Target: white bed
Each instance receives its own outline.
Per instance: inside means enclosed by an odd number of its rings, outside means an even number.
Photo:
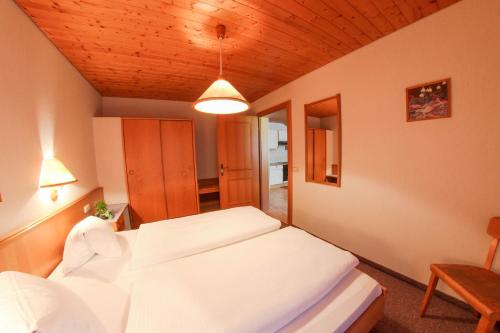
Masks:
[[[248,239],[277,230],[281,227],[281,222],[269,216],[257,208],[250,206],[239,207],[168,220],[168,222],[163,221],[144,224],[140,226],[130,265],[131,269],[138,269],[199,253]]]
[[[66,276],[63,275],[59,266],[48,278],[63,284],[79,295],[94,311],[106,328],[108,333],[120,333],[125,332],[129,310],[130,294],[134,283],[143,272],[129,269],[131,254],[137,234],[136,230],[116,233],[125,254],[120,258],[113,259],[96,256],[83,266]],[[318,302],[282,328],[279,332],[344,332],[369,306],[382,292],[379,284],[364,273],[354,269],[337,285]]]

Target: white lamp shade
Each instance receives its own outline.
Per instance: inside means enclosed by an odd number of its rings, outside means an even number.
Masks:
[[[77,180],[66,167],[61,161],[56,158],[50,159],[45,159],[42,164],[42,168],[40,178],[39,187],[46,187],[59,186],[71,183],[78,181]]]
[[[229,114],[243,112],[249,109],[249,104],[243,96],[227,81],[223,79],[218,79],[210,85],[210,86],[192,106],[198,111],[206,113],[219,114]]]

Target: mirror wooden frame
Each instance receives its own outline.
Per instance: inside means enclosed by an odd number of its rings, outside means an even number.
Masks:
[[[342,164],[342,126],[341,109],[341,98],[340,93],[311,103],[304,104],[304,118],[305,150],[305,174],[304,176],[305,182],[328,185],[330,186],[339,187],[341,186]],[[332,99],[337,99],[337,115],[338,119],[337,130],[338,164],[338,175],[336,183],[322,182],[311,180],[307,178],[308,172],[308,165],[307,161],[308,157],[308,118],[309,114],[308,109],[312,106]]]

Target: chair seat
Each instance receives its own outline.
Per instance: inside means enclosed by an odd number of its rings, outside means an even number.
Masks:
[[[436,275],[450,286],[472,306],[478,311],[492,318],[500,318],[500,275],[483,268],[474,266],[453,264],[432,264],[431,269]]]

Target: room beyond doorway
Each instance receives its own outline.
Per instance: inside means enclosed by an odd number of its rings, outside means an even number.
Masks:
[[[261,199],[261,209],[272,217],[279,219],[282,223],[292,224],[292,184],[293,180],[291,176],[292,167],[291,122],[291,102],[286,102],[258,113],[259,121],[260,155]]]

